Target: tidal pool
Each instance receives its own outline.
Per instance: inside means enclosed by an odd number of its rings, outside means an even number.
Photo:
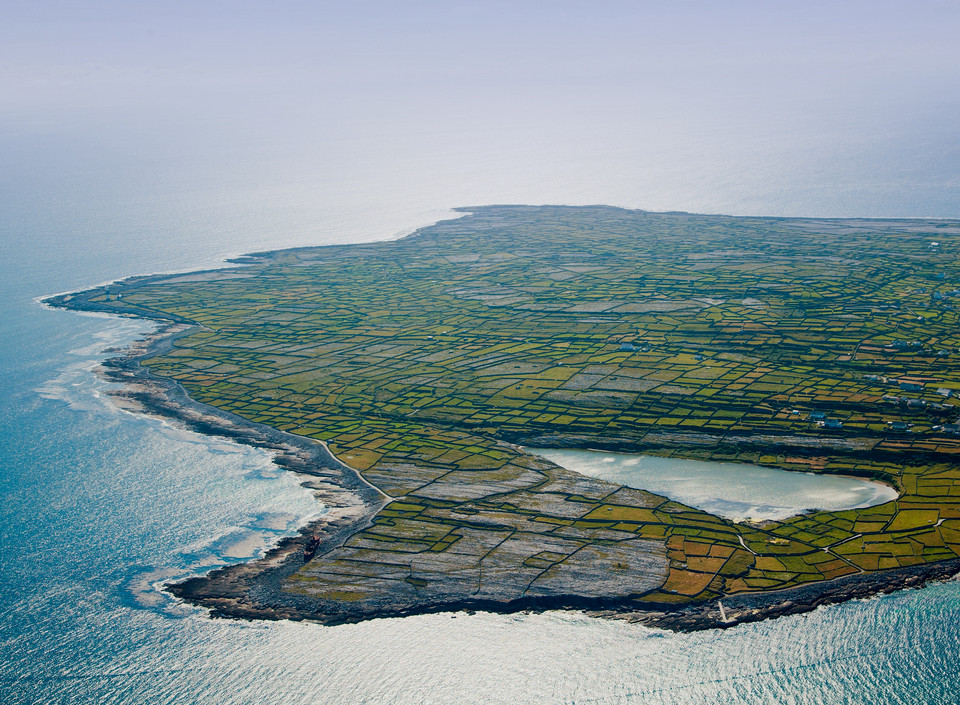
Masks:
[[[712,462],[588,450],[566,450],[539,448],[524,448],[529,452],[545,458],[563,467],[581,474],[662,495],[679,502],[735,521],[752,520],[781,520],[810,509],[843,510],[877,505],[898,498],[897,490],[882,483],[849,477],[789,471],[740,463]]]

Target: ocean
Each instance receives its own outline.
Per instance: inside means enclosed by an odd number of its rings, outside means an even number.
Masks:
[[[728,630],[681,635],[565,611],[526,615],[438,614],[342,626],[214,620],[161,591],[165,582],[254,556],[324,509],[265,454],[116,409],[94,368],[108,353],[152,329],[148,323],[45,309],[38,298],[131,275],[217,266],[228,255],[284,247],[387,239],[448,216],[452,207],[491,203],[599,203],[648,209],[759,215],[960,218],[960,144],[956,140],[956,18],[947,4],[831,9],[830,30],[744,1],[735,9],[663,18],[591,11],[574,3],[555,13],[503,7],[493,14],[430,5],[422,14],[299,18],[306,6],[257,18],[251,4],[191,17],[188,6],[143,17],[121,6],[44,15],[21,3],[0,29],[0,86],[0,257],[0,702],[33,703],[375,704],[940,703],[960,702],[960,582],[953,581]]]
[[[954,582],[821,609],[812,614],[684,636],[565,611],[531,615],[441,614],[334,627],[289,622],[253,623],[209,619],[202,611],[179,604],[159,588],[164,582],[257,554],[323,508],[262,452],[203,437],[115,408],[94,369],[105,348],[122,346],[151,329],[150,323],[45,309],[35,297],[132,273],[215,265],[216,242],[185,250],[155,237],[156,222],[141,236],[132,233],[122,256],[98,240],[93,226],[60,249],[37,248],[28,223],[20,232],[8,224],[6,244],[20,249],[3,260],[4,316],[0,379],[6,409],[2,424],[0,631],[0,685],[7,703],[416,703],[955,702],[955,674],[960,671],[960,583]],[[391,236],[436,215],[386,213],[377,236]],[[264,240],[231,241],[229,251],[263,249]],[[274,240],[273,245],[302,244],[306,237]],[[103,259],[82,256],[86,250],[107,252]]]

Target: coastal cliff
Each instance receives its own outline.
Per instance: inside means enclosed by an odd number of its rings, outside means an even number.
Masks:
[[[471,209],[471,215],[426,228],[398,242],[260,253],[226,270],[142,277],[50,299],[50,305],[149,318],[168,325],[128,355],[104,363],[109,376],[125,383],[123,402],[210,433],[276,451],[278,463],[301,475],[329,511],[260,560],[218,570],[169,589],[226,617],[311,619],[329,624],[434,611],[578,609],[676,629],[722,627],[939,579],[955,574],[960,547],[960,441],[947,430],[956,414],[948,398],[960,385],[960,370],[943,346],[953,345],[957,315],[947,302],[919,322],[910,307],[931,301],[924,284],[945,288],[959,274],[939,254],[960,239],[960,227],[945,222],[798,220],[655,214],[604,207],[495,207]],[[584,477],[521,451],[518,443],[557,447],[592,447],[706,459],[744,461],[809,472],[833,472],[879,479],[899,489],[899,500],[857,510],[811,513],[778,522],[734,523],[653,494]],[[924,244],[932,231],[939,237],[937,257]]]

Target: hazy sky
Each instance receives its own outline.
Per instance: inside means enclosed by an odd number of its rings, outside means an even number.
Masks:
[[[88,199],[93,188],[107,210],[111,198],[185,204],[187,191],[222,209],[272,207],[291,218],[289,227],[312,227],[335,204],[353,201],[358,209],[417,201],[417,211],[481,202],[604,202],[645,208],[790,215],[960,216],[960,2],[490,2],[62,2],[6,0],[0,30],[0,157],[7,165],[0,182],[5,198],[23,199],[30,188],[58,203]]]

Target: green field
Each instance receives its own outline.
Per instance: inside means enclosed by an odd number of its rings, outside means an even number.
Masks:
[[[604,207],[517,207],[481,207],[395,242],[288,250],[216,273],[140,278],[65,298],[63,303],[194,323],[199,327],[169,353],[144,363],[157,375],[179,381],[195,399],[257,422],[325,441],[333,453],[393,499],[368,526],[331,552],[314,557],[288,580],[284,589],[343,606],[360,603],[369,612],[388,599],[414,605],[508,589],[517,596],[557,595],[577,584],[573,574],[593,574],[594,593],[675,604],[956,558],[960,553],[960,445],[953,394],[959,392],[960,224],[951,221],[771,219],[648,213]],[[736,523],[642,492],[584,478],[521,452],[514,444],[607,448],[704,459],[745,461],[795,470],[849,474],[885,480],[902,493],[896,502],[861,510],[810,513],[780,522]]]

